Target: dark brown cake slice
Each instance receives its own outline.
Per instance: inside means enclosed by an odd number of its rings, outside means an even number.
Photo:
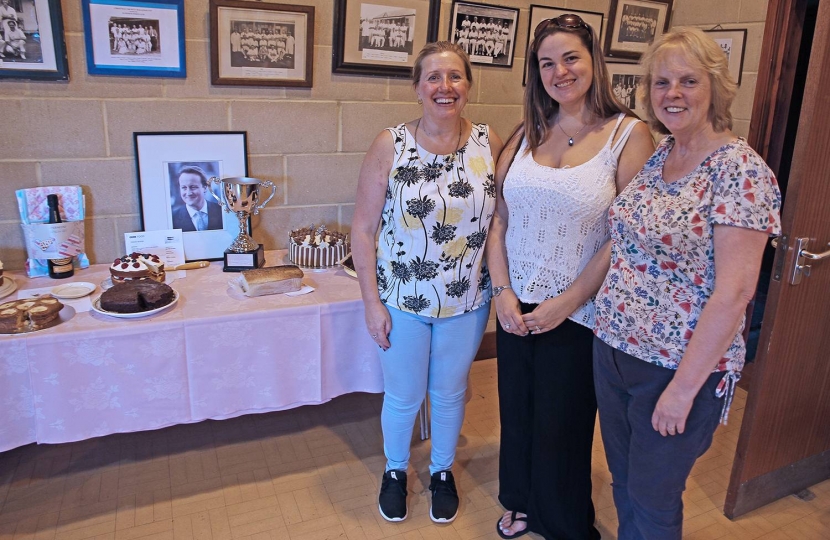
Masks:
[[[168,285],[150,280],[138,280],[118,283],[103,293],[100,298],[101,309],[118,313],[136,313],[155,309],[171,304],[176,294]]]

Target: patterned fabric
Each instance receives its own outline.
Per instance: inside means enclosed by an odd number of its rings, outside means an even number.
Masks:
[[[771,170],[743,139],[726,144],[707,157],[693,172],[675,182],[665,183],[662,178],[663,165],[675,142],[670,135],[658,147],[655,153],[611,207],[609,214],[612,242],[611,267],[596,299],[597,308],[595,334],[611,346],[637,358],[671,369],[677,369],[705,305],[714,290],[715,279],[714,226],[718,224],[758,230],[773,235],[780,234],[779,211],[781,198],[777,183]],[[731,344],[714,371],[736,373],[742,369],[745,359],[745,345],[742,335],[743,319]]]
[[[390,173],[377,250],[377,281],[381,301],[396,309],[431,317],[446,317],[472,311],[490,300],[490,278],[483,261],[483,249],[495,204],[494,164],[489,144],[489,127],[484,124],[473,124],[471,136],[456,155],[434,155],[416,145],[414,138],[405,125],[387,129],[394,139],[395,159]]]
[[[554,168],[538,164],[527,150],[527,140],[523,141],[505,179],[503,191],[509,213],[508,226],[505,238],[511,286],[522,302],[536,304],[561,294],[569,287],[608,238],[607,210],[616,195],[615,181],[618,159],[637,120],[629,123],[613,147],[612,142],[625,115],[620,114],[606,144],[591,160],[575,167]],[[594,318],[593,298],[576,310],[569,318],[592,329]]]

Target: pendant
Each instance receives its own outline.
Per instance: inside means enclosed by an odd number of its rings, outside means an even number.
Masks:
[[[572,137],[568,139],[568,145],[572,147],[574,145],[574,141]]]

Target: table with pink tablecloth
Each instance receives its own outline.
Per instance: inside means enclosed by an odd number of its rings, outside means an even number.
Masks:
[[[286,409],[307,404],[318,404],[349,392],[382,392],[382,378],[377,346],[366,333],[358,283],[340,268],[319,272],[307,271],[303,282],[316,288],[314,292],[298,296],[274,295],[247,299],[229,288],[228,281],[239,275],[222,271],[222,262],[214,262],[208,268],[187,271],[187,276],[170,283],[181,295],[175,307],[145,318],[117,319],[90,311],[77,313],[72,319],[53,328],[17,336],[0,335],[0,452],[33,442],[52,443],[70,442],[113,433],[155,429],[171,425]],[[108,265],[97,265],[77,272],[71,280],[100,283],[109,276]],[[61,283],[47,278],[28,279],[13,273],[20,289],[35,289]],[[268,252],[268,264],[283,264],[284,252]]]

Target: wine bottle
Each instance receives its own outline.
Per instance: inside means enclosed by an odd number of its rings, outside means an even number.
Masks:
[[[74,275],[73,257],[65,257],[67,258],[48,259],[48,272],[50,277],[56,279],[61,279],[70,277]],[[49,219],[48,223],[62,223],[58,205],[58,196],[55,194],[46,195],[49,208]]]

